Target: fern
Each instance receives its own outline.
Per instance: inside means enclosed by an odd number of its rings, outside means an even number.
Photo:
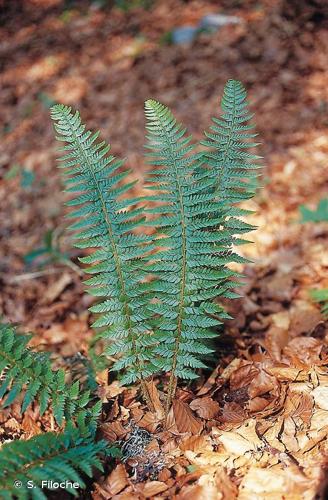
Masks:
[[[299,208],[301,215],[301,223],[314,222],[328,222],[328,198],[320,200],[316,209],[312,210],[303,205],[302,204]]]
[[[194,148],[181,126],[166,107],[156,101],[150,100],[145,103],[149,144],[146,146],[152,150],[150,163],[156,167],[149,175],[151,184],[148,188],[162,191],[147,199],[164,202],[159,208],[149,209],[149,213],[162,213],[151,223],[157,227],[158,243],[163,249],[155,256],[156,260],[150,269],[157,278],[154,287],[156,302],[149,307],[158,317],[154,322],[155,337],[158,342],[155,352],[160,356],[154,362],[158,369],[171,372],[168,392],[167,407],[168,412],[175,389],[177,378],[192,379],[197,377],[195,369],[207,366],[200,359],[212,352],[203,341],[216,335],[214,328],[221,324],[221,320],[228,317],[218,304],[212,303],[215,297],[237,297],[231,290],[236,284],[233,278],[237,275],[227,268],[226,264],[237,259],[231,252],[229,232],[215,230],[224,223],[222,204],[215,191],[216,178],[211,169],[201,168],[200,156],[194,153]]]
[[[321,308],[322,314],[326,320],[327,318],[328,320],[328,288],[324,288],[326,289],[311,290],[310,294],[312,299],[316,302],[321,304]]]
[[[36,436],[26,441],[20,440],[3,445],[0,452],[0,479],[1,489],[0,496],[6,500],[14,498],[23,499],[33,498],[38,499],[46,499],[47,497],[43,491],[53,486],[57,482],[62,483],[60,489],[55,489],[59,497],[64,490],[78,497],[78,490],[72,483],[77,483],[81,489],[87,487],[81,476],[86,475],[92,477],[94,468],[102,470],[99,454],[108,452],[105,441],[94,442],[94,433],[89,431],[84,425],[75,427],[70,422],[63,433],[48,433]]]
[[[0,324],[0,379],[0,399],[5,398],[2,406],[7,407],[15,401],[20,395],[24,394],[21,410],[23,413],[34,400],[39,401],[41,417],[50,404],[57,422],[61,426],[64,417],[68,420],[80,413],[85,416],[92,415],[92,409],[86,409],[90,399],[90,391],[80,393],[78,381],[70,386],[65,383],[65,374],[64,370],[52,371],[49,353],[36,353],[26,347],[31,337],[17,334],[13,327],[7,324]],[[95,411],[99,409],[96,404]]]
[[[96,250],[80,261],[91,266],[85,270],[95,276],[85,282],[91,287],[90,293],[106,299],[91,308],[92,312],[102,314],[92,326],[104,329],[103,336],[111,342],[104,354],[118,356],[112,368],[124,372],[123,383],[131,383],[141,380],[146,394],[145,378],[160,371],[170,372],[167,405],[169,409],[178,378],[192,379],[197,377],[196,370],[206,366],[202,359],[212,352],[207,340],[216,336],[216,328],[228,316],[220,305],[212,301],[217,297],[233,298],[237,296],[232,290],[240,276],[227,267],[230,262],[246,262],[234,252],[234,245],[245,242],[239,236],[254,228],[240,219],[250,212],[236,205],[253,196],[259,157],[245,150],[258,144],[250,141],[256,136],[248,122],[251,116],[247,109],[246,92],[240,83],[232,80],[226,84],[221,105],[223,113],[220,119],[213,118],[214,123],[203,144],[210,149],[196,154],[191,139],[166,107],[152,100],[146,102],[149,157],[154,170],[149,173],[149,189],[155,192],[143,200],[157,202],[157,206],[147,209],[137,208],[138,198],[122,199],[121,194],[127,194],[133,183],[121,184],[129,172],[119,170],[123,163],[107,155],[110,146],[96,142],[98,135],[85,130],[78,113],[73,114],[68,106],[56,105],[51,110],[59,140],[68,143],[63,149],[66,153],[62,159],[67,190],[75,196],[67,205],[78,206],[69,216],[78,219],[71,227],[76,233],[78,247]],[[156,227],[154,242],[142,233],[145,213],[157,215],[149,224]],[[157,247],[155,254],[150,251]]]
[[[97,249],[90,255],[79,260],[90,266],[85,270],[93,276],[85,282],[90,286],[89,293],[106,299],[92,307],[90,311],[102,314],[92,325],[96,328],[104,328],[103,337],[112,341],[104,354],[120,356],[111,369],[125,372],[121,383],[131,383],[146,378],[151,372],[149,347],[152,343],[145,306],[147,302],[147,285],[144,281],[146,275],[144,255],[151,249],[148,237],[131,232],[140,226],[144,220],[142,208],[136,208],[137,198],[122,199],[121,195],[128,193],[134,182],[121,185],[129,172],[119,170],[124,163],[107,154],[111,147],[103,142],[97,143],[98,133],[93,134],[85,129],[78,113],[73,114],[70,108],[62,105],[57,105],[52,108],[52,117],[56,123],[55,128],[59,135],[58,140],[68,143],[63,149],[66,154],[62,158],[67,191],[76,196],[66,204],[75,208],[69,216],[79,220],[70,227],[76,232],[77,242],[76,246],[80,248]]]
[[[239,81],[229,80],[225,86],[221,103],[221,117],[212,117],[213,123],[209,132],[205,132],[206,139],[201,144],[211,149],[204,153],[205,161],[209,166],[216,177],[216,193],[225,208],[225,214],[223,226],[231,235],[231,244],[241,244],[246,241],[235,236],[254,230],[253,226],[244,222],[239,218],[252,213],[235,205],[254,196],[254,186],[256,186],[259,175],[258,170],[262,168],[258,163],[260,156],[247,152],[247,149],[256,147],[259,143],[253,141],[257,134],[253,132],[254,126],[250,121],[253,116],[248,109],[247,94],[245,89]]]

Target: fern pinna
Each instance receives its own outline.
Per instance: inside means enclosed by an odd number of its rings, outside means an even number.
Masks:
[[[51,432],[36,436],[28,440],[20,440],[2,445],[0,453],[0,497],[6,500],[15,499],[24,500],[31,498],[40,500],[48,498],[45,491],[54,488],[59,497],[64,490],[77,497],[79,490],[86,487],[83,476],[93,477],[93,468],[103,470],[99,455],[107,452],[105,441],[94,442],[94,435],[84,428],[69,423],[62,434]]]
[[[65,372],[61,369],[56,371],[52,370],[49,353],[34,352],[26,347],[31,337],[27,335],[19,335],[11,325],[5,324],[0,324],[0,400],[4,398],[2,407],[8,407],[22,394],[24,394],[21,409],[23,414],[32,402],[38,401],[40,408],[41,417],[50,405],[58,425],[62,425],[63,419],[69,420],[80,413],[86,414],[92,414],[92,409],[86,409],[90,399],[90,391],[80,391],[79,383],[78,381],[70,386],[65,383]]]
[[[196,378],[195,368],[206,367],[201,358],[212,351],[203,341],[216,335],[214,328],[221,324],[221,320],[227,317],[221,306],[212,301],[217,297],[235,297],[231,289],[235,284],[234,279],[235,274],[225,266],[233,260],[228,233],[224,230],[217,230],[225,221],[221,202],[216,193],[216,177],[211,169],[202,167],[201,156],[194,153],[194,146],[190,144],[191,137],[186,137],[184,129],[178,124],[169,110],[163,105],[150,99],[145,105],[149,143],[147,147],[152,150],[150,163],[156,167],[149,175],[150,189],[160,190],[160,194],[147,198],[164,203],[159,208],[149,209],[149,213],[162,213],[159,217],[153,221],[160,239],[156,243],[163,248],[155,256],[155,260],[150,269],[157,278],[154,287],[156,302],[149,307],[158,315],[154,322],[155,338],[159,344],[154,350],[160,357],[153,362],[159,369],[171,373],[168,392],[167,405],[168,410],[175,391],[177,377],[188,379]]]
[[[144,311],[147,300],[143,257],[150,249],[148,236],[133,234],[132,230],[137,228],[143,223],[142,208],[135,208],[139,199],[120,197],[128,192],[135,182],[121,184],[129,172],[119,170],[123,162],[107,154],[111,146],[97,142],[98,135],[85,130],[78,113],[73,114],[70,108],[62,105],[55,105],[51,110],[59,140],[68,143],[61,149],[66,153],[61,159],[64,170],[67,191],[76,196],[66,204],[72,207],[79,206],[68,215],[79,220],[71,226],[78,240],[76,247],[96,250],[90,255],[80,259],[84,263],[90,265],[85,271],[95,275],[85,282],[90,286],[88,292],[95,296],[106,297],[103,301],[92,307],[90,311],[102,314],[92,326],[104,329],[103,337],[112,341],[105,353],[109,355],[120,354],[112,369],[126,371],[121,382],[130,383],[143,379],[151,373],[149,366],[150,356],[149,346],[152,342],[149,332],[148,318]]]

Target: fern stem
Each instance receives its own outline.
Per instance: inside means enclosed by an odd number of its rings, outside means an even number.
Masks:
[[[184,207],[181,186],[179,180],[178,170],[176,169],[177,180],[181,215],[182,239],[182,271],[180,293],[179,309],[178,313],[177,330],[177,335],[175,341],[174,354],[173,356],[172,367],[168,387],[168,391],[165,406],[165,414],[168,415],[175,394],[177,383],[177,379],[175,374],[177,365],[177,357],[178,355],[182,329],[182,319],[184,306],[187,262],[186,247],[186,229]]]

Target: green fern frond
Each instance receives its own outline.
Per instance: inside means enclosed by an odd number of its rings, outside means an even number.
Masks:
[[[311,290],[310,293],[312,299],[316,302],[321,304],[321,308],[322,314],[325,319],[328,319],[328,288],[324,288],[326,289]]]
[[[259,143],[253,141],[257,134],[253,132],[254,126],[250,121],[254,116],[248,110],[247,94],[245,89],[239,81],[229,80],[225,86],[221,103],[221,117],[212,119],[213,124],[205,135],[207,139],[200,143],[211,149],[204,153],[204,163],[211,168],[213,175],[217,177],[216,190],[217,196],[225,206],[225,214],[223,225],[230,233],[232,238],[232,243],[239,244],[243,243],[243,239],[236,240],[236,234],[246,233],[255,228],[239,219],[250,211],[246,211],[235,205],[254,196],[254,186],[259,175],[259,171],[262,167],[258,163],[260,156],[247,152],[248,148],[255,148]]]
[[[301,215],[301,223],[314,222],[328,222],[328,198],[324,199],[321,199],[318,204],[316,209],[312,210],[303,205],[302,204],[299,208]]]
[[[155,262],[150,265],[150,270],[157,278],[152,286],[157,302],[149,308],[156,316],[154,323],[155,337],[160,344],[153,351],[160,357],[153,362],[157,369],[171,372],[168,394],[168,410],[175,390],[177,377],[188,379],[196,378],[195,369],[205,367],[200,358],[212,351],[198,341],[213,337],[215,329],[225,315],[220,306],[212,303],[215,296],[230,297],[236,274],[225,266],[234,259],[231,249],[230,232],[217,230],[224,222],[224,206],[215,193],[216,178],[210,169],[201,169],[199,155],[195,154],[191,139],[185,135],[185,131],[165,106],[153,100],[148,100],[144,106],[147,119],[148,143],[150,162],[156,168],[149,173],[150,187],[161,192],[150,198],[161,202],[160,215],[152,223],[157,229],[158,239],[156,243],[162,249],[154,256]],[[157,214],[157,209],[148,209],[148,213]]]
[[[4,398],[3,407],[7,407],[15,401],[20,395],[24,394],[21,409],[23,413],[35,399],[40,404],[40,414],[43,415],[47,408],[51,407],[57,423],[61,425],[64,418],[68,420],[81,414],[85,418],[91,415],[94,410],[87,408],[90,398],[90,391],[80,392],[79,381],[70,386],[65,383],[65,374],[64,370],[53,371],[49,357],[49,353],[40,353],[34,352],[26,347],[31,337],[18,334],[12,326],[7,324],[0,324],[0,399]]]
[[[92,477],[94,468],[102,471],[102,465],[98,455],[109,452],[104,441],[95,442],[93,433],[84,428],[74,427],[70,422],[63,433],[55,433],[51,432],[36,436],[28,440],[17,440],[3,445],[0,451],[0,497],[7,500],[15,498],[19,500],[36,499],[47,499],[46,493],[56,482],[61,483],[60,489],[55,489],[59,498],[64,490],[78,497],[78,489],[86,487],[83,476]]]
[[[66,204],[74,208],[69,217],[79,219],[71,227],[77,239],[76,247],[95,249],[94,253],[80,260],[90,266],[84,270],[93,276],[85,282],[90,287],[88,293],[105,298],[104,301],[90,308],[90,311],[101,314],[92,326],[104,329],[103,337],[114,342],[114,347],[109,347],[108,353],[120,354],[120,358],[111,369],[126,371],[121,383],[133,383],[150,375],[149,349],[145,347],[142,339],[151,337],[145,307],[147,301],[146,287],[144,280],[146,275],[144,255],[151,250],[149,237],[132,233],[144,222],[143,209],[136,208],[137,199],[120,197],[128,192],[134,183],[121,184],[129,172],[120,170],[123,162],[108,154],[110,147],[103,142],[97,143],[98,133],[94,134],[85,130],[78,113],[73,114],[69,106],[57,105],[52,108],[52,115],[59,140],[68,144],[62,149],[66,153],[61,159],[67,191],[75,196]]]

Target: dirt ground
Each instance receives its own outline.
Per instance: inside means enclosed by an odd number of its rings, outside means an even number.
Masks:
[[[78,353],[87,354],[91,333],[90,297],[85,294],[81,273],[76,268],[78,254],[65,232],[65,199],[56,165],[56,144],[48,111],[54,101],[77,107],[89,128],[100,129],[103,138],[111,142],[114,155],[125,157],[134,178],[142,180],[146,168],[143,156],[144,130],[143,101],[151,96],[169,106],[198,138],[218,111],[219,97],[228,78],[239,79],[246,85],[260,138],[264,166],[263,186],[248,206],[256,211],[250,221],[259,227],[252,235],[253,242],[240,250],[255,262],[245,267],[244,297],[226,305],[235,320],[228,322],[218,345],[218,366],[191,387],[180,387],[170,417],[170,428],[163,431],[161,395],[153,382],[152,388],[157,411],[150,414],[136,396],[136,390],[120,388],[115,380],[99,377],[104,405],[102,432],[110,442],[129,437],[131,420],[151,435],[145,459],[111,466],[89,486],[89,495],[96,498],[258,499],[311,499],[323,496],[324,472],[328,457],[328,329],[318,306],[311,302],[309,289],[328,287],[328,224],[300,224],[299,205],[304,204],[312,208],[328,193],[328,8],[326,0],[205,1],[157,0],[147,9],[140,6],[124,10],[114,6],[115,2],[65,2],[58,0],[0,1],[1,112],[0,117],[0,312],[4,318],[34,333],[33,345],[56,352],[58,363],[64,364]],[[213,13],[237,16],[240,22],[211,33],[201,33],[191,44],[175,45],[169,42],[173,28],[197,24],[204,15]],[[35,424],[37,412],[22,418],[15,409],[1,413],[2,433],[28,437],[49,427],[47,421]],[[73,266],[55,257],[41,267],[44,257],[32,254],[43,245],[47,233],[60,248],[60,257],[69,256]]]

